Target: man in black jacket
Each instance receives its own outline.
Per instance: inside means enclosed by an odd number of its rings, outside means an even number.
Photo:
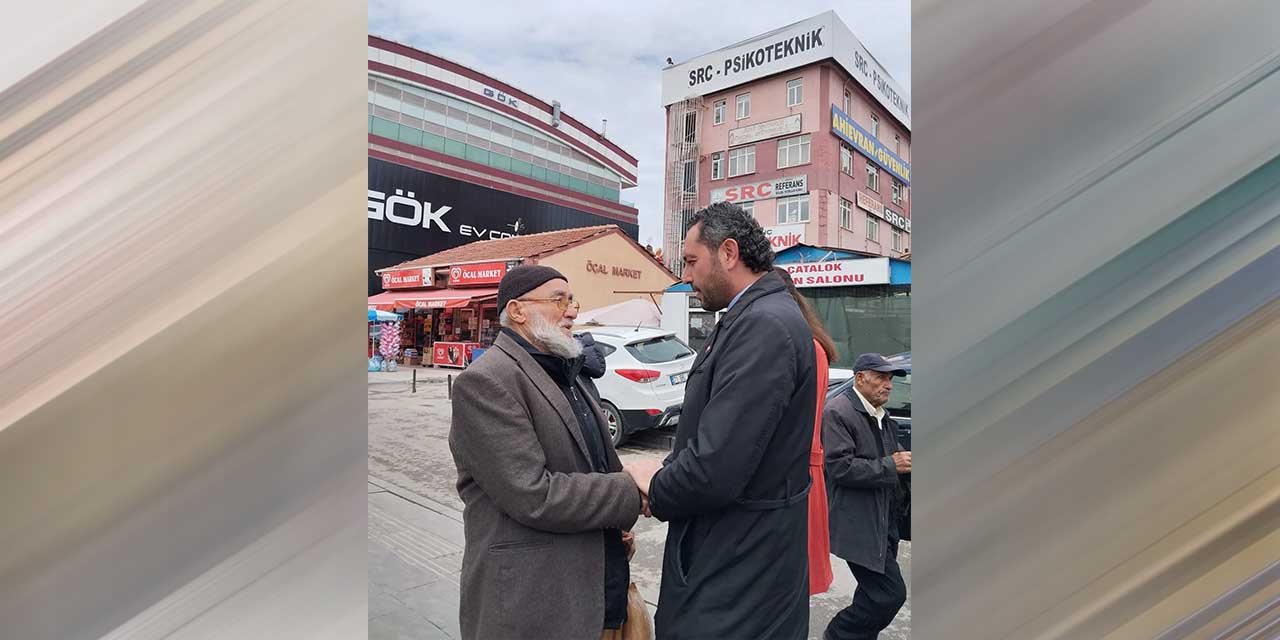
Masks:
[[[807,493],[810,483],[808,465],[817,396],[815,355],[810,329],[781,278],[772,271],[772,248],[758,223],[737,206],[720,202],[694,214],[683,248],[684,280],[692,285],[707,311],[727,310],[691,367],[674,448],[659,472],[635,466],[629,469],[648,496],[652,516],[669,523],[655,625],[659,639],[762,638],[789,640],[808,637]]]
[[[850,389],[828,403],[824,412],[822,434],[830,510],[829,527],[832,553],[847,561],[858,584],[851,605],[836,614],[824,632],[823,640],[874,640],[893,620],[906,601],[906,586],[896,559],[899,540],[898,522],[902,498],[900,475],[911,472],[911,452],[899,450],[897,424],[882,408],[889,401],[893,377],[907,373],[878,354],[861,354],[854,363],[855,383]]]

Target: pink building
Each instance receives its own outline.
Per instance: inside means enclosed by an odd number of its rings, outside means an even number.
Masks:
[[[772,234],[778,249],[800,242],[898,258],[910,253],[910,114],[908,98],[832,11],[663,70],[664,100],[667,113],[666,183],[664,253],[677,271],[685,220],[696,210],[718,201],[732,201],[744,207]]]

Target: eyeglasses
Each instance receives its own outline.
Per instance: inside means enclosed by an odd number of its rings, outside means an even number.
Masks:
[[[572,305],[575,309],[580,309],[580,303],[574,299],[561,296],[556,297],[536,299],[519,298],[515,299],[520,302],[551,302],[563,313]]]

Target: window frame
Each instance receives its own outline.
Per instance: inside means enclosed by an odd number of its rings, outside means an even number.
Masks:
[[[777,144],[777,168],[782,169],[795,167],[805,165],[811,163],[811,134],[801,134],[794,136],[779,140]],[[798,149],[798,162],[785,164],[783,159],[784,147],[784,143],[788,143],[784,150],[787,152],[787,160],[790,161],[790,154],[793,149]],[[793,141],[799,141],[794,144],[789,144]]]
[[[727,99],[721,99],[713,103],[713,126],[716,126],[724,124],[727,111]]]
[[[874,113],[870,113],[870,131],[873,137],[879,139],[880,122],[879,117]]]
[[[878,226],[879,221],[873,214],[867,213],[866,216],[867,219],[866,226],[867,241],[879,243],[878,236]]]
[[[839,208],[839,223],[841,228],[852,231],[852,212],[854,207],[852,202],[841,197]]]
[[[803,104],[803,96],[804,90],[803,81],[803,77],[788,80],[787,85],[787,107],[793,107],[798,106]],[[792,100],[793,90],[794,88],[797,99],[793,102]]]
[[[756,173],[756,145],[746,145],[739,147],[730,149],[728,153],[728,177],[733,178],[745,175],[750,175]],[[737,173],[734,172],[734,154],[739,153],[740,163],[745,161],[745,157],[749,155],[750,159],[750,170],[744,170]]]
[[[750,118],[751,106],[751,92],[736,95],[735,102],[736,111],[735,109],[736,120],[741,120]],[[745,103],[745,116],[743,113],[743,106]]]
[[[841,171],[851,177],[854,175],[853,170],[854,162],[852,148],[842,141],[841,144]]]
[[[698,193],[697,164],[696,158],[684,161],[682,169],[682,186],[684,191],[690,193]]]
[[[810,194],[801,194],[801,195],[781,197],[775,199],[776,207],[775,212],[778,225],[787,224],[807,224],[810,220],[811,213],[810,208]],[[797,219],[791,220],[789,213],[785,219],[783,217],[783,207],[798,203]],[[801,219],[801,213],[804,215]]]
[[[866,162],[867,172],[867,181],[868,189],[878,194],[879,194],[879,167],[877,166],[869,160]]]
[[[711,180],[719,180],[725,178],[725,152],[715,152],[711,154],[710,166],[711,174]]]

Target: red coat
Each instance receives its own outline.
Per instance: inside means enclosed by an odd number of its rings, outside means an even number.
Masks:
[[[830,543],[828,531],[828,504],[823,471],[824,453],[821,440],[822,418],[829,379],[829,363],[825,352],[819,343],[814,341],[818,382],[816,412],[809,465],[812,484],[808,497],[809,516],[808,539],[809,575],[810,595],[827,592],[833,580],[830,558]]]

